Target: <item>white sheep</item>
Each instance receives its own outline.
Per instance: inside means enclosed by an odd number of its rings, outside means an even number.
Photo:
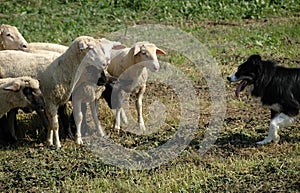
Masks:
[[[73,114],[77,130],[76,131],[75,140],[77,144],[83,144],[81,136],[81,132],[83,117],[82,107],[82,103],[89,103],[94,122],[97,128],[98,133],[102,136],[106,135],[105,134],[102,129],[99,120],[98,121],[97,104],[96,99],[100,98],[101,94],[100,90],[104,90],[104,88],[97,88],[97,83],[98,79],[101,75],[102,71],[98,69],[93,66],[88,66],[83,72],[79,80],[76,85],[72,94],[72,98]],[[125,47],[121,43],[112,41],[103,38],[99,40],[106,59],[108,65],[110,61],[110,54],[112,49],[121,49]]]
[[[61,45],[52,43],[34,42],[28,43],[19,31],[15,26],[8,25],[3,23],[0,27],[0,50],[22,50],[24,51],[36,53],[43,52],[47,53],[47,51],[52,52],[64,53],[67,49],[69,47]]]
[[[133,47],[115,51],[113,52],[111,57],[111,61],[106,71],[112,76],[119,79],[119,89],[129,93],[133,91],[137,93],[136,107],[138,115],[138,122],[140,129],[145,130],[145,126],[144,121],[142,114],[142,100],[146,87],[146,82],[148,75],[147,69],[156,72],[159,70],[160,66],[157,58],[157,54],[166,54],[163,50],[156,47],[156,45],[145,41],[143,42],[138,42],[133,45]],[[124,111],[121,106],[117,105],[116,109],[115,118],[114,129],[120,129],[120,117],[121,115],[125,124],[127,121]]]
[[[71,44],[65,53],[61,55],[57,53],[60,56],[51,63],[47,62],[50,56],[51,58],[51,54],[38,54],[16,51],[12,51],[12,50],[0,52],[0,77],[31,76],[40,80],[41,89],[44,94],[45,104],[45,112],[49,121],[47,141],[49,145],[53,145],[53,131],[54,133],[56,147],[61,147],[58,130],[58,123],[57,110],[59,106],[64,104],[68,101],[75,86],[84,68],[90,65],[95,65],[98,69],[103,69],[106,64],[106,59],[100,45],[99,40],[86,36],[82,36],[75,39]]]
[[[25,77],[9,78],[0,79],[0,118],[6,113],[11,110],[15,108],[21,108],[28,107],[36,110],[40,112],[44,111],[44,107],[45,105],[42,93],[39,87],[39,81],[30,77]],[[16,139],[15,131],[13,128],[9,128],[11,135]]]
[[[26,51],[33,53],[45,53],[49,52],[49,53],[53,52],[64,53],[68,48],[68,47],[63,45],[51,43],[36,42],[32,42],[28,44],[28,48],[29,47]]]
[[[73,92],[72,97],[73,114],[76,126],[75,140],[77,144],[83,144],[81,136],[81,131],[83,118],[82,107],[81,109],[82,103],[89,103],[92,113],[93,119],[97,128],[97,130],[101,136],[105,136],[98,119],[96,98],[100,98],[100,96],[95,96],[101,94],[100,90],[105,88],[96,88],[96,84],[98,79],[101,75],[101,71],[94,67],[90,66],[90,68],[84,69],[83,72],[78,81]],[[61,53],[65,52],[68,47],[62,45],[50,43],[42,43],[29,43],[29,48],[28,52],[35,53],[47,53],[56,52]],[[118,42],[114,42],[104,38],[99,39],[100,45],[104,53],[106,59],[107,65],[110,61],[110,51],[113,49],[120,49],[125,47]],[[64,114],[59,114],[63,119],[68,117]],[[87,70],[91,68],[93,70]],[[62,108],[66,108],[64,105]],[[61,112],[65,112],[63,109]],[[70,134],[70,128],[68,128]],[[97,90],[97,92],[94,91]]]
[[[28,49],[28,44],[27,42],[22,35],[15,26],[8,25],[6,24],[2,24],[0,27],[0,50],[22,50],[24,51]]]
[[[19,31],[15,26],[8,25],[3,23],[0,27],[0,50],[20,50],[29,52],[34,53],[49,53],[53,52],[64,53],[67,49],[68,47],[66,46],[52,43],[36,42],[27,43],[27,42]]]
[[[81,137],[82,119],[82,110],[79,111],[80,108],[79,103],[81,106],[81,101],[85,103],[89,103],[91,108],[94,121],[97,127],[97,130],[102,137],[105,133],[102,131],[100,123],[98,119],[97,110],[97,105],[95,99],[96,96],[95,89],[99,90],[100,88],[93,88],[97,81],[98,76],[99,77],[101,72],[94,69],[94,73],[93,76],[97,80],[92,81],[86,79],[86,70],[82,75],[79,80],[77,88],[74,92],[76,93],[72,105],[75,106],[75,110],[73,110],[73,113],[77,130],[76,131],[76,136],[75,140],[77,144],[83,144]],[[50,43],[35,42],[33,43],[29,43],[29,49],[26,51],[33,53],[44,53],[42,54],[54,52],[63,53],[67,50],[68,47],[62,45]],[[110,52],[112,48],[116,49],[120,49],[126,47],[117,42],[113,42],[108,40],[104,38],[99,39],[101,46],[106,58],[108,64],[110,61]],[[66,110],[62,109],[67,107],[63,106],[61,111],[59,111],[59,115],[63,118],[67,118],[67,115],[63,113]],[[63,125],[67,125],[68,120],[64,120]],[[70,127],[68,126],[68,131],[71,136]],[[101,94],[98,90],[97,94]],[[83,96],[81,93],[84,93]]]

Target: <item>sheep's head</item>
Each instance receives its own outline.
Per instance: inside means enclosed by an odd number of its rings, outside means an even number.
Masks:
[[[106,65],[107,67],[110,63],[111,57],[111,51],[112,49],[116,50],[125,48],[127,47],[119,42],[113,41],[111,41],[105,38],[101,38],[100,40],[99,38],[100,45],[103,52],[105,56],[106,61]]]
[[[139,63],[143,66],[147,67],[150,70],[154,72],[156,72],[159,70],[160,66],[157,58],[157,54],[165,54],[165,51],[155,46],[157,45],[153,44],[152,44],[148,42],[139,42],[135,44],[133,48],[134,50],[134,62],[135,64]]]
[[[82,59],[81,63],[85,65],[82,66],[85,67],[89,65],[93,65],[99,69],[99,70],[103,70],[106,66],[106,60],[105,55],[103,51],[100,43],[98,39],[94,39],[93,37],[85,36],[80,36],[73,41],[76,42],[77,42],[80,53],[84,55],[84,57],[82,57]],[[72,46],[71,44],[70,47]]]
[[[29,102],[32,109],[39,111],[44,111],[45,104],[44,99],[42,93],[40,89],[39,82],[38,80],[29,78],[29,79],[25,80],[27,79],[24,80],[25,84],[25,86],[23,90],[24,95],[25,95]]]
[[[94,49],[96,45],[95,39],[93,37],[87,36],[81,36],[77,38],[73,41],[78,43],[78,47],[81,52],[87,52]]]
[[[15,26],[5,25],[7,24],[2,24],[0,27],[0,47],[3,47],[0,49],[9,50],[22,50],[24,51],[28,49],[28,44],[27,42],[22,35]]]
[[[35,79],[33,79],[29,77],[23,77],[13,81],[13,83],[12,84],[4,88],[4,90],[6,90],[16,92],[22,92],[26,101],[26,107],[28,107],[34,110],[41,111],[39,112],[44,111],[45,104],[43,96],[39,87],[39,81]]]

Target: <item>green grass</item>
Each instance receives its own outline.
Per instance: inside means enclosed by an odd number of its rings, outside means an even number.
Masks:
[[[259,1],[237,1],[239,0],[211,1],[207,0],[201,1],[196,0],[182,1],[160,1],[156,0],[140,1],[115,0],[101,1],[40,1],[30,0],[28,1],[5,1],[1,3],[0,11],[2,23],[10,23],[16,25],[22,32],[28,41],[46,41],[67,44],[73,39],[82,34],[91,35],[104,35],[108,32],[115,31],[129,25],[148,22],[153,23],[159,23],[178,25],[184,25],[188,23],[200,22],[208,20],[215,21],[224,21],[250,19],[257,19],[266,17],[294,15],[298,13],[300,9],[298,0],[283,2],[279,0]]]
[[[235,70],[239,64],[251,54],[258,53],[265,59],[273,59],[286,66],[299,67],[300,61],[300,14],[300,1],[259,0],[253,1],[223,0],[211,1],[207,0],[171,1],[150,0],[146,1],[129,0],[87,1],[2,1],[0,7],[0,23],[15,25],[29,42],[52,42],[67,45],[77,36],[86,35],[102,37],[129,26],[149,23],[171,25],[191,34],[207,47],[216,60],[225,83],[227,93],[219,93],[227,96],[227,110],[223,126],[216,141],[206,154],[200,155],[199,151],[204,134],[209,122],[211,107],[211,100],[203,74],[188,60],[179,53],[168,51],[168,55],[161,58],[182,70],[193,83],[200,102],[199,130],[190,144],[178,157],[155,168],[144,170],[126,170],[107,164],[101,155],[96,155],[85,146],[81,147],[68,139],[63,139],[62,148],[58,150],[43,146],[35,131],[39,126],[36,116],[32,121],[19,119],[19,124],[26,132],[26,138],[14,144],[1,144],[0,149],[0,192],[7,192],[246,192],[297,192],[300,188],[300,155],[300,139],[299,120],[293,126],[280,130],[281,140],[278,145],[255,146],[255,142],[266,136],[269,122],[269,111],[252,101],[243,92],[240,101],[234,98],[234,86],[225,82],[225,78]],[[115,132],[112,127],[112,113],[101,103],[101,122],[109,136],[116,143],[134,150],[153,149],[164,143],[174,135],[174,127],[178,125],[178,100],[171,89],[159,84],[150,83],[145,96],[145,120],[150,119],[148,106],[155,100],[162,102],[167,107],[166,125],[159,131],[149,135],[140,136],[127,132]]]

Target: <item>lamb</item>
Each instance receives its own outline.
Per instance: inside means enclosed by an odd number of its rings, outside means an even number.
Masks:
[[[17,108],[29,107],[29,108],[37,110],[39,112],[43,112],[45,104],[43,96],[41,91],[39,87],[39,81],[30,77],[24,76],[25,77],[9,78],[0,79],[0,118],[6,113],[10,110]],[[10,132],[14,139],[17,139],[14,129],[10,128]]]
[[[27,42],[22,35],[15,26],[8,25],[6,24],[2,24],[0,27],[0,50],[21,50],[25,51],[28,50],[28,44]]]
[[[165,54],[165,51],[156,47],[156,45],[145,41],[136,43],[130,48],[125,48],[121,50],[118,50],[112,53],[111,63],[108,66],[107,71],[112,77],[119,78],[119,80],[116,86],[117,90],[123,90],[128,93],[135,91],[137,94],[136,107],[138,115],[138,122],[140,129],[145,130],[145,126],[144,121],[142,114],[142,101],[143,95],[146,89],[146,83],[148,75],[147,68],[153,72],[157,72],[160,67],[156,54]],[[117,105],[114,107],[116,109],[114,125],[114,128],[120,130],[120,117],[121,115],[125,124],[127,121],[124,111],[121,106]]]
[[[49,145],[53,145],[53,132],[55,139],[55,144],[57,148],[61,147],[58,130],[59,127],[57,113],[58,107],[64,104],[68,101],[75,86],[84,68],[88,66],[93,65],[102,70],[106,65],[106,59],[101,48],[99,41],[91,37],[86,36],[82,36],[75,39],[64,54],[60,55],[59,53],[47,54],[38,54],[16,51],[11,50],[0,52],[0,78],[4,77],[31,76],[40,80],[40,82],[42,93],[48,93],[44,96],[45,102],[45,113],[49,122],[47,141]],[[49,58],[53,56],[61,55],[53,61],[49,63]]]
[[[72,98],[73,114],[77,130],[76,131],[75,140],[77,144],[83,144],[81,136],[81,130],[83,118],[82,103],[89,103],[95,125],[96,125],[98,133],[102,136],[105,135],[101,127],[99,120],[98,120],[96,99],[101,98],[95,94],[97,93],[99,95],[104,88],[97,88],[97,83],[98,79],[104,71],[97,70],[97,68],[93,66],[88,66],[83,72],[79,80],[76,85],[72,94]],[[121,49],[125,47],[121,43],[117,42],[110,41],[102,37],[99,41],[105,55],[106,61],[108,65],[110,61],[110,53],[112,49]],[[98,91],[96,92],[96,88]]]

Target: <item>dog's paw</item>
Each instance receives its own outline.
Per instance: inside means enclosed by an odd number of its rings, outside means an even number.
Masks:
[[[269,143],[273,140],[269,138],[267,138],[263,140],[256,143],[256,144],[260,145],[264,145]]]

